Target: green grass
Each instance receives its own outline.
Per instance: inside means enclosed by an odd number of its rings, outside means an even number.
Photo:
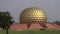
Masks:
[[[9,34],[60,34],[60,30],[50,29],[43,30],[31,29],[32,30],[27,30],[21,31],[9,30]],[[6,30],[0,30],[0,34],[6,34],[5,31]]]

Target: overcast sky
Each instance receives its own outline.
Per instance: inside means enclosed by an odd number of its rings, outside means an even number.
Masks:
[[[19,20],[19,16],[22,10],[23,10],[28,7],[37,7],[41,8],[46,12],[48,17],[48,21],[51,21],[60,20],[60,0],[0,0],[0,11],[7,11],[8,10],[14,18],[15,22],[17,22],[18,24]]]

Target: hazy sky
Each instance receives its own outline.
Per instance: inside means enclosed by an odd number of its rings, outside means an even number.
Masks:
[[[28,7],[37,7],[41,8],[46,12],[48,17],[48,21],[51,21],[60,20],[60,0],[0,0],[0,11],[7,11],[8,10],[14,18],[15,22],[19,22],[19,16],[22,10],[23,10]]]

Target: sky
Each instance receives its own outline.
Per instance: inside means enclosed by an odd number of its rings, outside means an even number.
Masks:
[[[49,18],[47,18],[49,22],[56,21],[54,20],[59,20],[60,22],[60,0],[0,0],[0,11],[8,11],[12,14],[11,15],[14,19],[16,23],[19,23],[19,16],[23,9],[24,10],[25,8],[32,7],[38,7],[44,10],[47,14],[47,17]]]

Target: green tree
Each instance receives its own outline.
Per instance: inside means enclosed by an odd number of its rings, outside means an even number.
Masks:
[[[8,30],[11,24],[13,24],[14,21],[13,20],[12,21],[13,17],[12,18],[10,14],[7,10],[7,12],[1,12],[0,10],[0,27],[4,29],[5,31],[6,29],[6,34],[8,34]]]
[[[60,26],[60,21],[57,20],[52,23],[54,23]]]

